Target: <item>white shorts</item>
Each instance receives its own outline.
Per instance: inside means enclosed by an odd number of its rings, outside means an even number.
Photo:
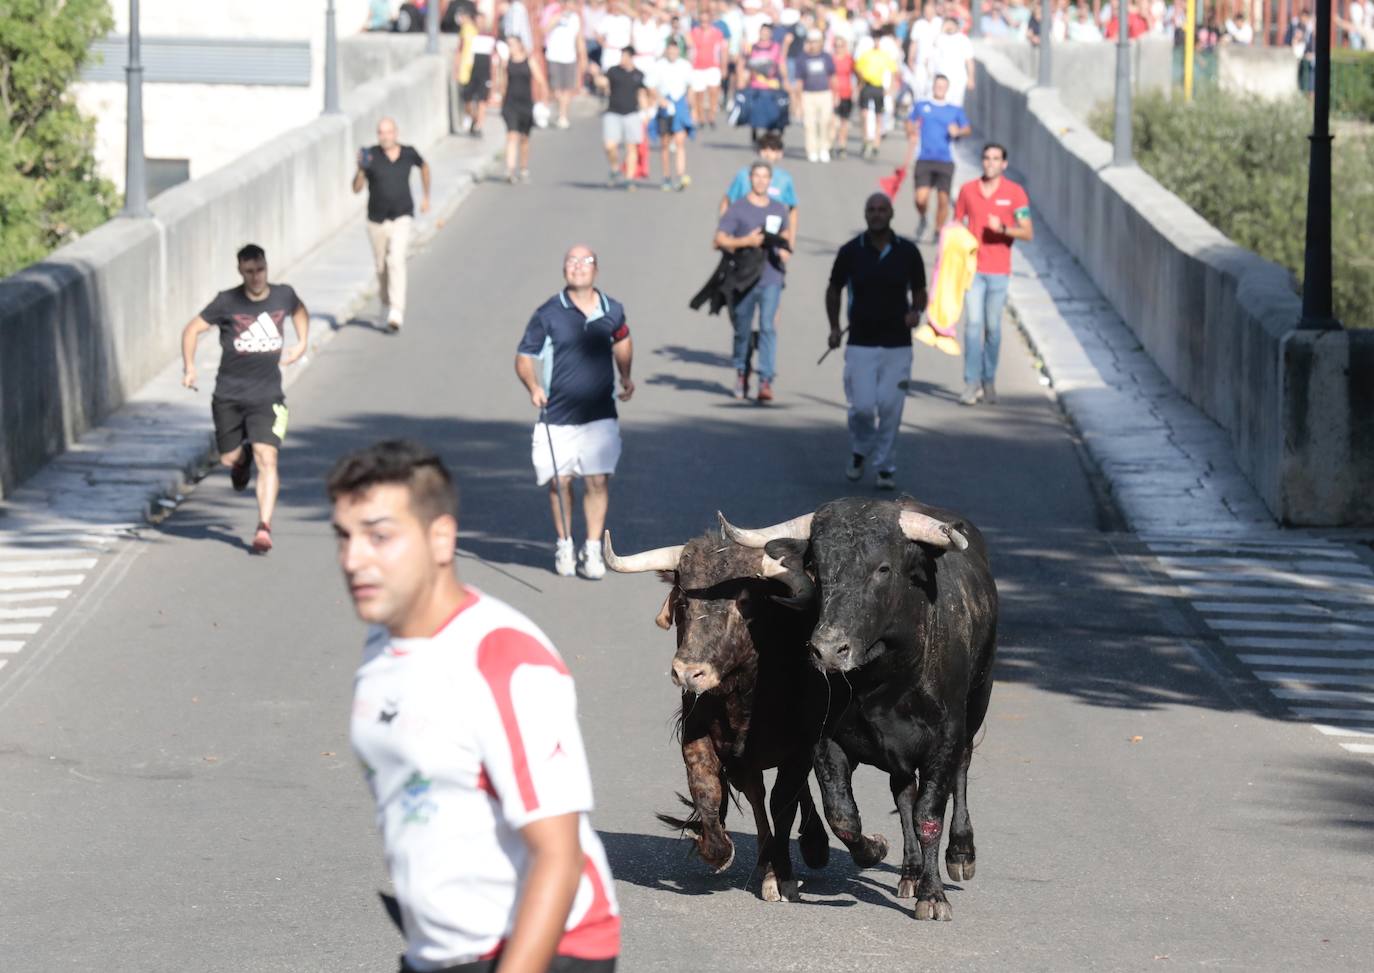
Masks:
[[[610,418],[579,425],[551,425],[546,428],[542,422],[535,424],[531,442],[532,458],[538,484],[542,485],[550,481],[554,474],[554,460],[556,456],[559,476],[588,476],[614,473],[621,453],[621,441],[617,419]],[[551,433],[553,444],[554,456],[550,457],[549,440]]]
[[[711,88],[719,88],[722,82],[720,67],[711,67],[702,69],[693,69],[691,76],[691,90],[695,92],[704,92]]]

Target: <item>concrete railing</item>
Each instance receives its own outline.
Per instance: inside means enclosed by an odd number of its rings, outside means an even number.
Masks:
[[[114,220],[0,284],[0,498],[106,416],[177,355],[179,329],[218,291],[235,284],[234,253],[247,241],[264,246],[271,266],[283,271],[359,213],[365,197],[352,194],[350,183],[358,147],[375,141],[375,124],[382,114],[395,117],[405,141],[427,146],[448,132],[447,94],[449,67],[446,58],[423,56],[424,37],[357,39],[340,46],[346,51],[354,45],[383,46],[386,72],[345,92],[342,115],[323,117],[257,147],[208,176],[174,188],[153,200],[150,220]]]
[[[1098,106],[1110,107],[1113,102],[1116,66],[1116,44],[1111,42],[1061,42],[1051,47],[1051,81],[1065,106],[1085,121]],[[1156,91],[1170,92],[1172,84],[1172,43],[1169,39],[1147,38],[1130,45],[1132,88],[1137,93]],[[1038,78],[1040,50],[1024,41],[988,39],[980,42],[990,50],[998,51],[1014,66],[1030,79]]]
[[[1297,525],[1374,524],[1374,363],[1374,331],[1299,332],[1300,302],[1288,271],[1234,244],[1138,167],[1111,167],[1112,149],[1063,104],[1056,90],[1038,88],[1000,52],[981,42],[977,47],[978,85],[970,97],[970,114],[985,135],[1008,145],[1013,167],[1024,175],[1032,202],[1177,389],[1229,432],[1239,464],[1279,522]]]

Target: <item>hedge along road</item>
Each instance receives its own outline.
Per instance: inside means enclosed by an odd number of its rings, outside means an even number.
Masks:
[[[1131,536],[1106,533],[1087,477],[1018,337],[1007,331],[997,408],[959,408],[959,362],[920,350],[901,445],[903,486],[924,499],[961,508],[988,532],[1004,604],[998,684],[969,785],[979,856],[977,878],[952,888],[953,924],[917,924],[894,893],[899,831],[884,778],[867,768],[855,776],[866,825],[894,841],[886,866],[858,873],[836,841],[828,869],[802,873],[802,904],[760,902],[748,814],[731,813],[739,853],[729,872],[713,877],[652,815],[672,807],[685,779],[669,726],[678,698],[666,675],[674,641],[652,624],[665,590],[652,576],[609,577],[600,583],[554,577],[547,503],[528,469],[532,411],[510,371],[513,349],[531,309],[557,289],[563,250],[581,240],[599,251],[603,286],[626,303],[637,349],[637,396],[622,409],[627,444],[609,519],[620,551],[680,542],[709,526],[718,507],[743,526],[782,519],[848,492],[840,355],[817,367],[825,330],[821,298],[831,253],[859,226],[863,199],[887,168],[850,161],[819,168],[788,158],[803,202],[802,238],[783,300],[777,405],[767,409],[731,400],[726,325],[684,307],[714,265],[709,243],[719,191],[747,156],[738,133],[706,133],[691,146],[694,186],[684,194],[606,192],[594,121],[582,118],[570,132],[537,132],[532,186],[483,185],[412,268],[410,310],[402,337],[349,326],[293,390],[276,550],[266,559],[249,558],[239,541],[252,526],[252,503],[214,475],[160,529],[147,532],[112,597],[85,606],[80,626],[39,675],[0,699],[0,773],[4,774],[0,942],[30,969],[391,970],[400,946],[373,894],[386,883],[369,800],[346,740],[350,685],[362,638],[336,570],[320,480],[340,451],[383,436],[410,435],[437,446],[456,469],[463,492],[461,572],[466,580],[526,611],[553,636],[576,677],[603,834],[625,918],[624,970],[965,968],[1067,970],[1186,964],[1278,969],[1317,957],[1327,969],[1352,969],[1371,954],[1370,795],[1365,764],[1336,757],[1317,735],[1252,708],[1247,686],[1211,666],[1200,628],[1156,580]],[[900,228],[913,221],[904,195]]]

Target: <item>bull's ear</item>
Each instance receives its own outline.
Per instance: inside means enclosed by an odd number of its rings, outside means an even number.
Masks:
[[[669,592],[655,619],[655,623],[662,629],[667,630],[672,628],[675,610],[676,587]]]
[[[783,560],[789,557],[803,558],[809,547],[809,540],[788,538],[770,541],[764,548],[766,554],[778,560]]]

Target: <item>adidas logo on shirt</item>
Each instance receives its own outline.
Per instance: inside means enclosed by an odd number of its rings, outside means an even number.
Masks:
[[[234,340],[233,345],[236,351],[242,354],[253,353],[270,353],[282,350],[284,343],[277,324],[267,312],[262,312],[247,329],[239,333]]]

